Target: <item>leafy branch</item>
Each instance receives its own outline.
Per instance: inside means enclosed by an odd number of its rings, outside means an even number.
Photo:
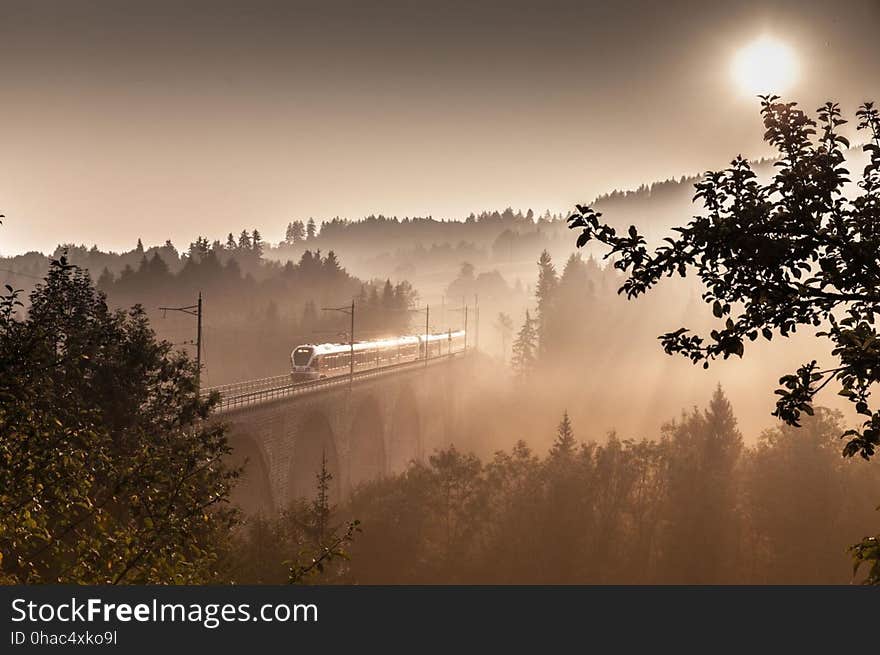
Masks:
[[[880,305],[880,113],[870,101],[857,110],[858,130],[868,132],[868,141],[862,148],[870,159],[857,182],[860,192],[853,198],[846,197],[844,186],[851,182],[845,154],[851,144],[838,131],[845,123],[838,104],[829,102],[818,109],[814,120],[794,104],[772,96],[762,96],[761,113],[765,130],[764,139],[779,151],[772,180],[761,184],[748,161],[739,155],[725,171],[707,172],[696,188],[695,198],[706,210],[651,252],[634,225],[623,235],[600,221],[602,214],[581,204],[569,219],[569,228],[579,229],[578,248],[595,241],[609,247],[604,257],[627,276],[618,292],[631,299],[649,291],[665,277],[695,273],[704,286],[703,298],[721,324],[707,335],[695,335],[685,327],[659,336],[664,352],[681,355],[706,368],[717,358],[743,357],[747,342],[794,334],[800,326],[825,328],[816,335],[829,340],[839,365],[822,371],[814,360],[780,379],[775,416],[796,427],[802,413],[812,414],[814,396],[834,379],[840,384],[840,391],[866,419],[858,430],[848,430],[843,455],[871,458],[880,444],[880,412],[869,408],[870,388],[880,380],[880,340],[874,320]]]

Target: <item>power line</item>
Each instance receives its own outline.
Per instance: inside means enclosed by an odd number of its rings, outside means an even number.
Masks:
[[[201,371],[202,349],[202,295],[199,291],[197,304],[193,305],[178,307],[159,307],[158,309],[163,311],[163,316],[167,316],[168,311],[180,312],[197,318],[196,353],[197,383],[197,387],[201,388]]]
[[[350,392],[353,384],[354,370],[355,366],[354,361],[354,346],[355,314],[356,308],[354,299],[353,298],[350,306],[332,307],[322,307],[321,311],[333,311],[342,313],[350,316],[350,329],[349,333],[350,347],[350,355],[349,353],[350,363],[349,390]]]

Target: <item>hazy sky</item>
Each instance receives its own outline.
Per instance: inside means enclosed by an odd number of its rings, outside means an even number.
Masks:
[[[561,210],[609,189],[721,166],[734,154],[762,155],[756,102],[733,83],[729,68],[737,50],[769,33],[797,52],[801,80],[786,94],[812,108],[826,98],[838,99],[850,114],[863,98],[880,99],[880,0],[821,2],[479,2],[331,2],[164,2],[0,0],[0,211],[8,216],[0,231],[0,254],[50,248],[63,241],[129,249],[139,235],[147,245],[170,238],[183,246],[200,234],[216,237],[256,225],[270,241],[280,239],[288,219],[376,214],[459,218],[472,211],[507,207]]]

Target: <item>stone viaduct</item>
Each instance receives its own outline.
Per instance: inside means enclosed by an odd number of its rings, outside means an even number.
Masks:
[[[421,460],[435,448],[447,445],[454,439],[467,386],[468,368],[473,365],[471,357],[460,354],[439,361],[419,362],[368,375],[358,374],[351,380],[346,376],[312,389],[297,389],[295,394],[262,398],[257,402],[235,405],[222,410],[218,418],[228,424],[234,464],[245,466],[232,500],[247,512],[275,513],[297,497],[313,497],[322,459],[333,476],[330,493],[336,500],[346,497],[359,483],[403,470],[411,460]]]

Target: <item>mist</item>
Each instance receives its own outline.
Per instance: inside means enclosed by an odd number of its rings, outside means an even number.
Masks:
[[[25,433],[33,449],[9,449],[10,469],[51,496],[10,503],[11,526],[35,533],[15,540],[15,557],[0,558],[0,582],[261,584],[833,584],[866,581],[857,543],[876,531],[880,482],[870,398],[876,367],[859,359],[873,352],[877,154],[877,97],[877,4],[751,3],[695,9],[686,2],[484,7],[283,3],[189,3],[128,10],[102,1],[83,7],[10,2],[0,23],[4,157],[0,165],[0,279],[9,285],[0,300],[0,398],[0,448]],[[133,563],[116,545],[154,528],[138,466],[175,490],[172,472],[190,481],[183,525],[197,515],[200,528],[175,531]],[[729,62],[763,38],[788,55],[785,98],[747,94],[742,87],[762,84],[762,66],[732,81]],[[83,509],[111,482],[126,490],[111,529]],[[38,539],[78,528],[79,520],[101,531],[102,548],[69,539],[47,554]],[[81,482],[82,507],[60,502]]]

